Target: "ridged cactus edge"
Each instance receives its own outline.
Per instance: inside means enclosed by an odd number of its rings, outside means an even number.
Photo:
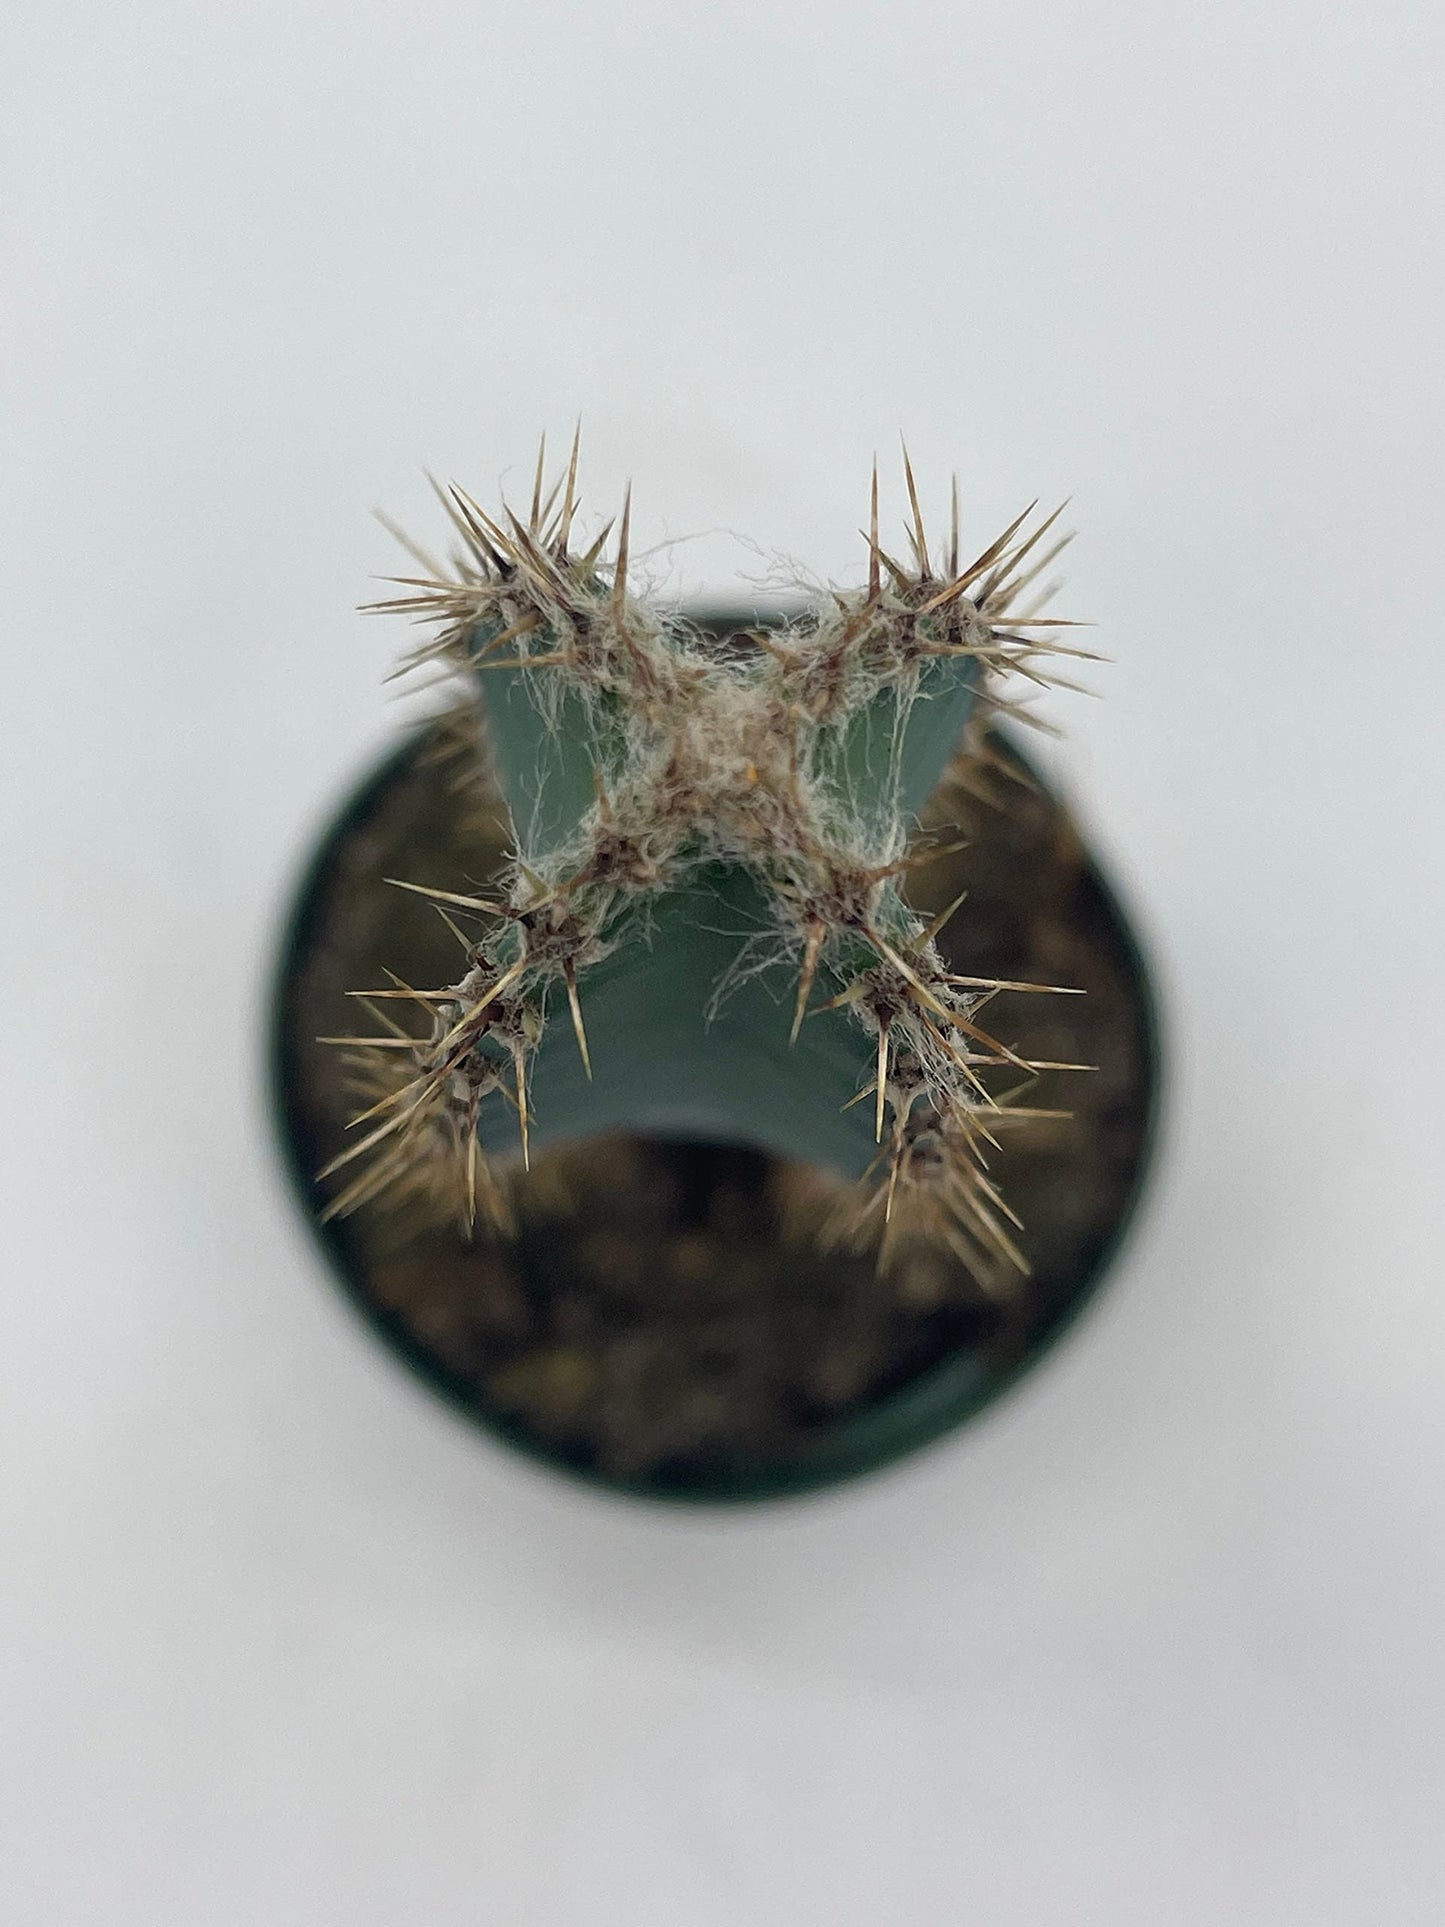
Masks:
[[[1028,595],[1068,539],[1027,510],[968,563],[960,564],[956,484],[944,552],[931,553],[907,454],[908,559],[881,545],[874,464],[864,587],[832,590],[784,625],[718,639],[633,587],[630,504],[585,546],[575,541],[578,449],[549,490],[540,452],[529,513],[489,514],[461,488],[437,489],[457,539],[445,565],[408,542],[420,570],[374,608],[407,614],[432,630],[402,665],[456,673],[466,708],[480,712],[492,775],[510,813],[513,852],[500,877],[447,889],[389,878],[432,899],[463,953],[455,982],[428,988],[392,981],[355,992],[380,1025],[376,1035],[329,1039],[360,1055],[369,1101],[353,1120],[353,1141],[321,1176],[346,1173],[327,1210],[334,1216],[395,1191],[440,1198],[470,1232],[480,1215],[505,1232],[510,1212],[503,1164],[542,1146],[610,1131],[754,1144],[855,1180],[842,1221],[853,1237],[876,1240],[881,1264],[906,1240],[938,1240],[976,1271],[1027,1267],[1010,1210],[987,1174],[998,1132],[1039,1114],[1024,1101],[1040,1070],[1062,1067],[1026,1058],[979,1020],[999,992],[1067,989],[955,975],[934,942],[956,904],[928,920],[909,907],[901,887],[910,869],[939,851],[916,843],[918,816],[971,725],[1010,704],[1003,681],[1052,682],[1052,658],[1089,655],[1058,638],[1071,624],[1039,614],[1052,589]]]

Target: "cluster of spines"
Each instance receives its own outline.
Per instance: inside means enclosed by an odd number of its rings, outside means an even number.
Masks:
[[[437,489],[460,541],[446,568],[408,542],[425,575],[395,579],[403,594],[372,606],[436,625],[402,667],[520,671],[545,714],[548,683],[580,694],[593,753],[594,804],[553,848],[519,848],[491,899],[393,880],[430,898],[464,947],[466,968],[455,984],[423,991],[397,981],[357,997],[404,1002],[426,1022],[421,1034],[385,1020],[385,1036],[334,1039],[406,1070],[379,1078],[379,1095],[352,1123],[371,1127],[321,1174],[326,1177],[370,1153],[375,1160],[331,1200],[336,1215],[392,1187],[418,1186],[417,1166],[444,1162],[455,1175],[450,1191],[469,1231],[480,1208],[500,1222],[504,1198],[477,1140],[478,1108],[497,1089],[517,1111],[522,1159],[528,1162],[528,1068],[546,1024],[550,990],[561,987],[588,1078],[592,1071],[583,1011],[587,967],[626,938],[636,907],[710,860],[743,865],[773,903],[780,944],[799,960],[791,1039],[812,1012],[846,1009],[866,1033],[871,1079],[853,1101],[872,1099],[878,1155],[857,1221],[881,1215],[885,1255],[901,1198],[970,1263],[986,1252],[1023,1267],[1009,1211],[985,1172],[998,1123],[1031,1114],[993,1093],[981,1072],[1085,1068],[1027,1060],[976,1021],[999,991],[1064,988],[960,976],[947,969],[934,942],[957,903],[927,921],[904,904],[899,879],[939,848],[907,852],[901,812],[863,826],[820,778],[820,746],[886,691],[904,716],[930,661],[965,658],[977,667],[972,694],[1013,711],[996,684],[1008,672],[1047,686],[1049,658],[1089,656],[1052,633],[1074,625],[1038,614],[1052,590],[1019,604],[1070,538],[1044,545],[1060,509],[1026,532],[1035,503],[969,562],[960,567],[956,482],[945,558],[935,570],[906,450],[911,567],[890,556],[879,541],[877,463],[871,480],[867,588],[834,592],[784,630],[750,632],[751,654],[710,652],[692,632],[629,592],[631,488],[619,519],[575,555],[576,439],[564,475],[547,491],[542,445],[528,515],[490,516],[461,488]],[[811,999],[822,971],[842,987],[818,1004]],[[457,918],[486,924],[482,938],[464,932]]]

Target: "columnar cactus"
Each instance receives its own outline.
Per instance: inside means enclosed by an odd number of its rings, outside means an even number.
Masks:
[[[760,1145],[858,1180],[856,1221],[879,1235],[883,1259],[905,1220],[970,1261],[1023,1261],[984,1159],[1000,1122],[1028,1114],[1010,1102],[1039,1069],[978,1021],[998,991],[1059,988],[955,975],[934,943],[953,906],[928,922],[906,903],[899,884],[932,849],[909,851],[910,832],[980,704],[1009,708],[996,685],[1010,672],[1038,684],[1048,657],[1085,654],[1051,639],[1066,626],[1023,598],[1068,538],[1046,543],[1059,510],[1026,533],[1031,507],[967,564],[959,565],[957,490],[944,554],[931,552],[906,452],[910,558],[900,562],[880,545],[874,464],[866,587],[832,592],[784,627],[715,640],[632,589],[630,489],[609,561],[603,559],[613,526],[575,548],[577,444],[564,474],[548,492],[540,454],[529,514],[488,514],[461,489],[438,490],[460,542],[446,568],[413,548],[425,574],[397,579],[401,595],[378,605],[436,625],[406,666],[446,665],[483,713],[493,775],[511,815],[514,853],[484,897],[460,877],[455,890],[421,888],[452,924],[465,958],[456,982],[432,988],[393,983],[361,993],[386,1027],[376,1038],[336,1040],[375,1049],[380,1096],[354,1120],[358,1138],[323,1176],[365,1159],[329,1207],[342,1213],[394,1187],[447,1186],[469,1231],[479,1212],[506,1224],[497,1158],[608,1130]],[[990,1082],[998,1072],[1024,1073],[1010,1095]]]

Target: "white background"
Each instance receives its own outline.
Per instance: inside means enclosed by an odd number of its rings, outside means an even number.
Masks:
[[[0,1489],[4,1518],[0,1896],[15,1923],[233,1927],[864,1927],[954,1922],[1163,1927],[1437,1923],[1445,1915],[1442,976],[1442,26],[1427,4],[566,6],[558,3],[182,4],[8,8],[1,50],[3,724]],[[1153,939],[1171,1020],[1173,1100],[1161,1181],[1114,1287],[1059,1355],[981,1424],[871,1484],[779,1509],[701,1516],[605,1500],[510,1459],[434,1404],[358,1329],[333,1295],[278,1180],[261,1082],[261,1010],[280,916],[308,838],[400,720],[379,687],[404,632],[353,610],[397,559],[370,507],[438,535],[420,471],[522,491],[541,427],[563,443],[580,409],[591,508],[636,478],[640,542],[710,531],[668,555],[676,580],[719,589],[760,564],[727,530],[856,580],[869,458],[906,431],[932,503],[957,465],[980,543],[1032,496],[1074,495],[1069,610],[1101,620],[1103,704],[1060,697],[1066,777]]]

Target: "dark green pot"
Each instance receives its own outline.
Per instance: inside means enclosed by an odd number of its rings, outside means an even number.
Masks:
[[[553,1444],[492,1404],[474,1381],[456,1372],[369,1289],[368,1268],[345,1224],[320,1220],[326,1197],[313,1175],[323,1159],[303,1095],[311,1045],[300,988],[326,935],[327,903],[341,865],[352,862],[393,791],[416,765],[423,739],[415,735],[384,761],[345,804],[320,842],[296,893],[282,949],[269,1018],[272,1093],[283,1159],[293,1190],[339,1285],[379,1338],[435,1391],[488,1431],[530,1457],[609,1489],[641,1497],[735,1503],[811,1491],[878,1469],[963,1424],[999,1396],[1051,1348],[1097,1291],[1136,1211],[1153,1151],[1159,1104],[1159,1028],[1149,974],[1116,895],[1088,857],[1080,865],[1076,914],[1087,917],[1108,951],[1121,1040],[1130,1062],[1127,1145],[1119,1157],[1107,1214],[1074,1239],[1043,1283],[1040,1313],[1021,1340],[1005,1347],[963,1344],[876,1399],[823,1426],[785,1460],[674,1461],[634,1477],[617,1478],[595,1467],[584,1452]],[[1008,744],[1008,755],[1027,771],[1025,760]]]

